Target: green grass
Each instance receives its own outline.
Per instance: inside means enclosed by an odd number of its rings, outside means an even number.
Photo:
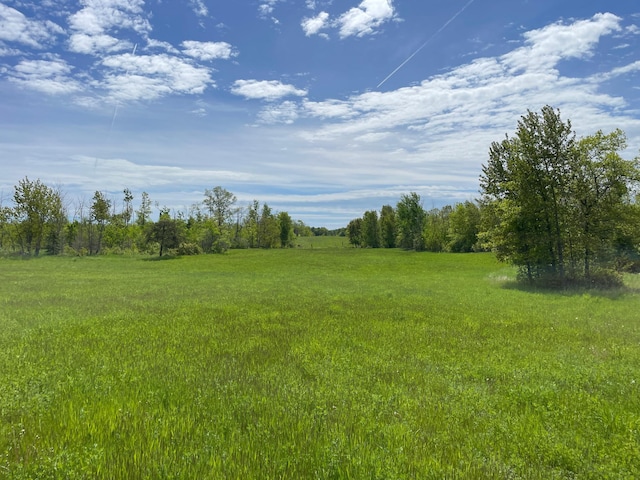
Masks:
[[[338,236],[310,236],[306,237],[296,237],[294,244],[295,248],[313,249],[326,248],[353,248],[349,241],[348,237]]]
[[[301,249],[231,252],[226,255],[157,260],[113,257],[0,260],[0,478],[501,478],[640,478],[640,283],[637,276],[627,278],[628,289],[607,292],[548,292],[523,290],[513,285],[513,272],[486,254],[457,255],[359,249]]]

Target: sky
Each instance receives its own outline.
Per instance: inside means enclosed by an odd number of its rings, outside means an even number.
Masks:
[[[24,176],[62,190],[71,209],[89,202],[97,189],[121,206],[124,188],[132,190],[136,209],[144,190],[156,206],[184,212],[204,199],[204,191],[219,185],[235,194],[241,207],[256,199],[311,226],[339,228],[366,212],[397,203],[403,193],[418,192],[427,210],[479,197],[479,176],[492,142],[514,133],[520,116],[548,105],[558,108],[580,136],[621,128],[627,133],[628,147],[622,155],[629,160],[640,153],[640,3],[628,0],[232,0],[0,0],[0,201],[9,206],[14,187]]]

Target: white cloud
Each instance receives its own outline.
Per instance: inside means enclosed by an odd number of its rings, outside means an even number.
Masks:
[[[200,17],[206,17],[208,14],[208,9],[202,0],[190,0],[190,3],[193,10],[196,15]]]
[[[88,35],[96,36],[103,35],[113,30],[131,30],[146,38],[152,27],[143,12],[144,0],[81,0],[82,9],[69,16],[68,20],[69,24],[74,31]]]
[[[515,70],[545,70],[557,64],[561,59],[586,58],[592,55],[594,47],[602,36],[620,30],[620,18],[610,13],[598,14],[588,20],[581,20],[569,25],[558,23],[550,25],[540,29],[527,32],[524,35],[526,46],[515,50],[504,56],[505,63]]]
[[[27,18],[24,14],[17,10],[0,3],[0,40],[18,43],[38,49],[43,48],[47,45],[54,42],[55,36],[64,33],[64,30],[58,25],[50,21],[38,21]]]
[[[185,41],[181,43],[185,54],[203,61],[207,61],[217,59],[228,59],[237,55],[232,46],[225,42],[209,42],[189,41]]]
[[[68,94],[75,93],[83,89],[81,85],[70,76],[72,68],[64,61],[60,59],[52,60],[24,60],[14,67],[10,74],[9,79],[15,83],[48,94]]]
[[[273,101],[288,96],[306,96],[307,90],[297,89],[294,85],[284,84],[279,81],[261,81],[260,80],[238,80],[234,82],[231,92],[236,95],[243,96],[248,99],[260,99]]]
[[[301,23],[301,25],[306,36],[310,36],[316,34],[321,30],[327,26],[328,26],[329,16],[328,12],[320,12],[317,16],[309,18],[304,18]]]
[[[283,103],[266,107],[259,113],[258,117],[261,123],[270,124],[282,123],[285,124],[292,124],[298,117],[298,108],[295,102],[289,101],[282,102]]]
[[[330,99],[323,102],[303,101],[300,115],[321,119],[336,118],[335,122],[308,133],[306,138],[352,137],[381,131],[385,132],[392,128],[425,133],[429,135],[456,135],[461,131],[481,131],[494,128],[509,129],[517,118],[529,108],[536,109],[548,103],[569,110],[584,109],[587,104],[596,110],[602,108],[620,108],[625,105],[622,99],[598,93],[598,83],[608,78],[638,70],[638,62],[617,69],[588,81],[562,76],[557,72],[558,64],[565,59],[583,59],[591,56],[600,38],[619,30],[619,18],[610,14],[598,14],[588,20],[578,21],[568,25],[554,24],[524,34],[524,45],[499,57],[481,58],[440,75],[434,76],[416,85],[388,92],[369,92],[354,96],[344,101]]]
[[[208,69],[196,66],[184,60],[166,54],[137,56],[132,54],[124,54],[105,58],[101,63],[114,71],[105,74],[105,82],[100,85],[108,90],[111,98],[118,101],[151,100],[171,94],[200,94],[209,86],[214,84]]]
[[[337,20],[340,32],[340,37],[345,38],[351,36],[356,36],[360,37],[374,33],[379,26],[392,19],[395,15],[392,0],[363,0],[358,7],[352,8],[340,16]]]
[[[73,52],[87,54],[98,54],[106,52],[114,52],[126,50],[130,50],[133,46],[130,42],[120,40],[109,35],[104,34],[94,35],[87,35],[83,33],[74,33],[69,39],[69,50]]]

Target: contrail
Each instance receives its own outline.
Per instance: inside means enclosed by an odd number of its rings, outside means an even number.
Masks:
[[[414,52],[403,62],[385,78],[375,87],[378,88],[384,84],[388,80],[396,73],[417,54],[426,46],[438,35],[452,22],[470,6],[475,0],[469,0],[464,6],[430,37]]]
[[[114,108],[114,112],[112,118],[111,124],[109,130],[108,137],[109,139],[112,132],[112,131],[117,115],[119,107],[119,103],[116,103],[116,104]],[[137,43],[133,46],[132,55],[135,55],[137,48]],[[127,70],[126,75],[128,75],[129,71],[130,70]]]

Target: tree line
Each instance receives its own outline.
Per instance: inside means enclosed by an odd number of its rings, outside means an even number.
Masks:
[[[347,231],[350,241],[354,246],[374,248],[379,247],[451,252],[494,251],[499,259],[517,266],[521,278],[533,283],[560,286],[575,284],[619,285],[621,270],[640,271],[640,160],[624,160],[620,154],[627,147],[625,133],[619,129],[607,134],[600,132],[578,139],[569,121],[563,122],[559,111],[546,105],[539,113],[530,111],[519,120],[515,136],[491,144],[488,163],[482,166],[479,199],[428,211],[424,210],[418,193],[403,195],[395,208],[385,204],[380,212],[370,211],[348,223]]]
[[[366,211],[362,217],[351,220],[347,227],[347,235],[351,244],[357,247],[374,248],[401,248],[409,250],[441,252],[464,252],[485,251],[484,247],[479,241],[478,236],[481,226],[480,208],[476,202],[468,201],[429,210],[424,209],[420,196],[414,192],[402,195],[396,206],[384,205],[379,214],[374,210]]]
[[[205,190],[203,202],[192,205],[187,212],[172,213],[167,207],[159,208],[157,221],[151,219],[154,205],[148,193],[142,191],[137,210],[134,206],[134,194],[126,187],[120,201],[108,197],[104,192],[96,191],[92,199],[68,202],[62,190],[25,177],[15,186],[11,206],[0,204],[0,252],[15,252],[25,255],[39,256],[43,251],[48,254],[95,255],[106,253],[157,253],[162,256],[168,253],[175,254],[221,253],[230,248],[272,248],[293,246],[295,237],[331,234],[327,229],[318,229],[307,226],[301,221],[293,220],[286,211],[274,212],[269,205],[255,200],[247,207],[238,207],[235,195],[220,186]]]

